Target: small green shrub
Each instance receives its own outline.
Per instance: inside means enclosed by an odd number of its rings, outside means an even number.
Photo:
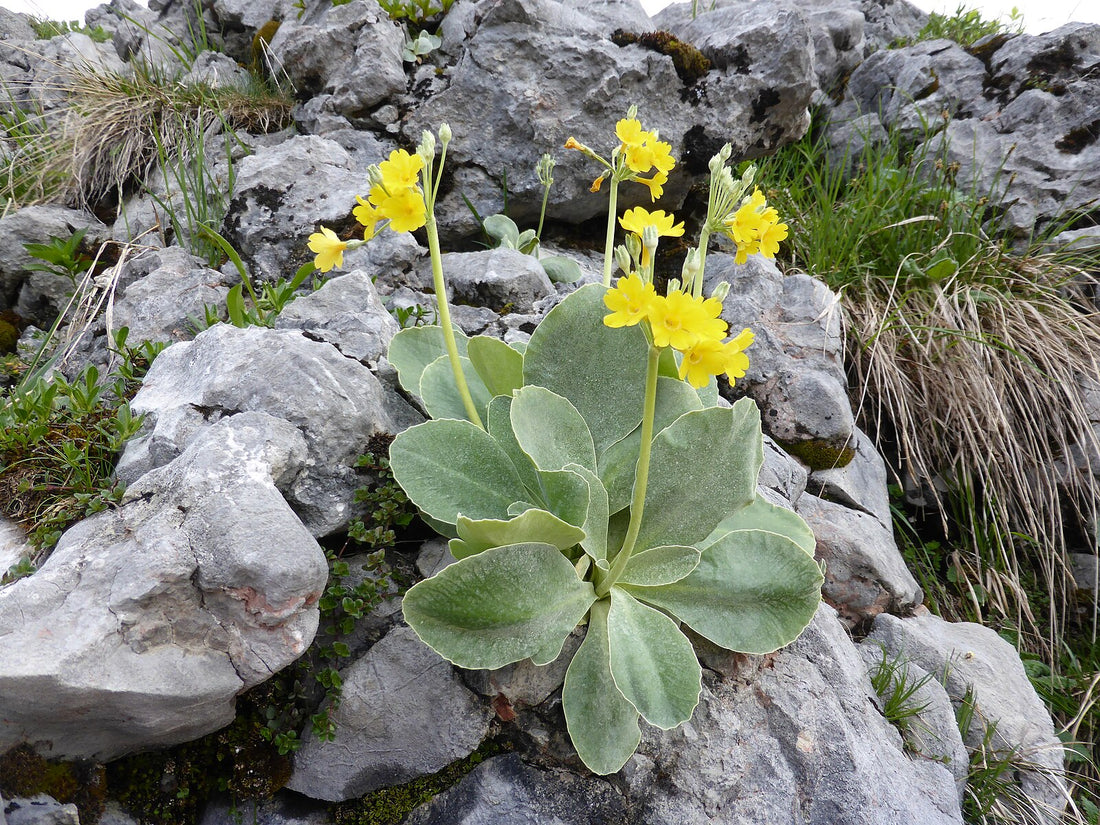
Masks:
[[[27,528],[40,557],[53,548],[65,527],[120,501],[124,488],[112,477],[115,461],[126,440],[139,430],[142,418],[132,415],[128,402],[140,383],[140,378],[163,345],[126,346],[126,328],[122,328],[114,343],[123,360],[119,373],[104,381],[95,366],[89,366],[71,383],[61,375],[37,379],[7,392],[0,402],[0,507],[7,517]],[[32,572],[34,559],[30,558],[5,575],[6,580]]]
[[[57,21],[44,18],[31,17],[30,24],[37,39],[44,40],[71,33],[85,34],[96,43],[105,43],[111,41],[111,35],[102,26],[95,26],[91,27],[83,26],[77,20],[69,21]]]
[[[939,39],[950,39],[965,47],[971,46],[984,37],[997,34],[1018,34],[1023,32],[1022,16],[1017,7],[1013,6],[1006,21],[984,19],[979,11],[959,3],[953,15],[931,12],[928,21],[915,38],[898,40],[890,44],[895,48],[918,42]]]
[[[910,675],[908,662],[900,655],[891,658],[883,647],[880,660],[870,673],[871,683],[880,699],[882,712],[885,718],[902,733],[906,746],[912,748],[915,730],[919,722],[919,716],[927,707],[927,703],[919,703],[915,696],[932,678],[929,673],[916,680]]]

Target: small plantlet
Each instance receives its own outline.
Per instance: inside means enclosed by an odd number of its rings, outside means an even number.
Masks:
[[[75,290],[79,277],[92,267],[92,258],[80,250],[87,229],[76,230],[69,238],[50,237],[49,243],[24,243],[24,249],[37,260],[27,265],[26,270],[51,273],[67,279]]]
[[[420,63],[424,57],[440,47],[442,40],[439,36],[430,34],[426,31],[420,31],[417,35],[406,39],[403,48],[402,57],[405,62],[414,63]]]
[[[83,34],[98,43],[105,43],[111,41],[111,35],[100,26],[88,27],[81,25],[78,20],[68,21],[57,21],[44,18],[31,17],[30,24],[38,40],[46,40],[72,33]]]
[[[908,662],[900,655],[891,658],[883,647],[881,658],[870,674],[871,683],[880,699],[883,716],[901,732],[907,747],[915,747],[914,736],[920,715],[927,709],[927,703],[920,704],[915,697],[932,678],[929,673],[918,679],[911,678]]]

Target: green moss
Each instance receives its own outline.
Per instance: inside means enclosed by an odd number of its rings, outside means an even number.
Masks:
[[[853,447],[847,445],[838,447],[831,443],[823,440],[810,440],[798,442],[780,443],[784,450],[803,461],[811,470],[823,470],[843,467],[850,463],[856,454]]]
[[[671,58],[678,76],[686,86],[692,86],[710,70],[712,64],[697,48],[678,39],[669,32],[657,31],[638,34],[618,29],[611,35],[612,42],[621,47],[631,44],[636,44]]]
[[[399,825],[411,811],[455,785],[486,759],[512,749],[511,742],[489,739],[468,757],[455,762],[434,774],[416,779],[404,784],[377,790],[359,799],[338,804],[333,811],[335,825]]]
[[[95,825],[103,812],[106,787],[104,770],[102,766],[90,763],[48,760],[36,753],[28,745],[21,745],[0,757],[0,791],[4,797],[30,797],[39,794],[46,794],[63,804],[76,804],[81,822],[85,825]]]
[[[239,715],[229,726],[198,740],[165,750],[126,757],[107,765],[108,793],[141,821],[153,825],[193,825],[207,800],[216,793],[227,793],[238,799],[263,799],[271,796],[288,782],[293,767],[289,757],[282,755],[262,736],[263,721],[258,702],[250,702],[247,694],[239,700]]]

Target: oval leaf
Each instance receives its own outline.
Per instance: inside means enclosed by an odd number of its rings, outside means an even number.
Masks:
[[[485,232],[506,247],[514,249],[518,248],[520,233],[518,227],[512,219],[502,214],[494,214],[486,217],[481,224]]]
[[[565,469],[579,475],[587,482],[589,493],[587,512],[582,526],[586,535],[580,546],[596,561],[607,559],[607,540],[609,520],[608,500],[607,493],[599,479],[592,471],[575,464],[570,464]]]
[[[657,546],[695,544],[708,536],[721,520],[754,499],[763,453],[759,413],[753,400],[745,398],[730,408],[715,407],[686,413],[654,437],[651,460],[652,468],[646,493],[644,514],[637,542],[638,547],[644,549]]]
[[[567,523],[547,511],[536,509],[529,509],[520,515],[510,519],[490,519],[472,520],[460,514],[456,525],[459,538],[462,542],[461,555],[454,551],[454,541],[451,546],[455,558],[461,558],[498,546],[530,542],[551,544],[560,550],[565,550],[578,544],[585,538],[584,530]]]
[[[775,651],[796,639],[810,622],[818,607],[823,576],[816,562],[793,541],[784,536],[759,530],[742,530],[725,535],[703,552],[698,566],[687,578],[663,587],[625,586],[637,598],[671,613],[704,637],[727,649],[742,653],[763,654]]]
[[[394,335],[387,352],[387,358],[397,371],[399,381],[404,389],[411,394],[418,395],[422,375],[427,366],[446,353],[443,330],[438,324],[404,329]],[[461,357],[467,355],[467,338],[462,332],[456,329],[455,334],[457,348]]]
[[[449,357],[442,355],[426,367],[422,374],[418,393],[421,398],[428,413],[432,418],[441,419],[447,418],[461,420],[467,419],[466,407],[458,391]],[[487,407],[492,395],[477,374],[468,358],[461,356],[459,360],[473,402],[480,418],[484,421]]]
[[[673,583],[686,577],[698,566],[700,559],[700,551],[694,547],[680,546],[661,546],[631,555],[619,581],[620,584],[631,584],[647,586],[659,586]]]
[[[524,487],[509,457],[490,435],[470,422],[450,419],[429,420],[397,435],[390,447],[390,465],[395,479],[412,502],[433,519],[454,526],[460,512],[472,519],[507,518],[509,505],[525,497]]]
[[[427,645],[457,666],[472,669],[494,669],[524,659],[554,645],[561,645],[595,600],[592,584],[579,580],[572,565],[557,548],[547,544],[529,543],[493,548],[449,565],[431,578],[414,585],[403,598],[404,619]]]
[[[641,427],[639,426],[626,436],[608,447],[599,459],[599,474],[608,492],[610,511],[617,512],[630,504],[641,440]],[[698,395],[688,384],[675,378],[658,377],[654,419],[654,432],[658,433],[686,412],[703,408]]]
[[[539,261],[550,280],[555,283],[574,283],[584,275],[580,266],[575,260],[559,256],[546,256],[540,258]]]
[[[567,399],[541,386],[526,386],[514,393],[510,414],[512,430],[520,446],[540,470],[553,471],[561,470],[570,464],[576,464],[595,472],[596,462],[592,436],[582,416]]]
[[[569,666],[563,687],[562,704],[570,737],[583,763],[596,774],[603,775],[618,772],[635,751],[640,741],[639,714],[616,686],[610,670],[610,648],[607,619],[609,600],[596,601],[591,610],[587,633]]]
[[[608,311],[603,302],[605,288],[597,283],[579,288],[556,306],[538,326],[532,336],[524,356],[524,383],[542,386],[568,399],[580,413],[589,427],[598,454],[635,428],[641,421],[648,347],[644,334],[639,327],[609,328],[602,322]]]
[[[701,693],[701,668],[690,643],[671,618],[657,610],[642,604],[620,587],[611,587],[611,606],[608,618],[611,669],[616,685],[628,700],[648,722],[667,731],[690,719]]]
[[[490,401],[487,413],[487,422],[488,432],[509,457],[528,491],[527,500],[542,500],[541,485],[537,470],[530,458],[520,447],[511,428],[510,413],[512,399],[508,396],[496,396]],[[518,516],[526,507],[511,513]]]
[[[724,535],[738,530],[757,529],[785,536],[795,543],[805,552],[812,557],[816,548],[816,539],[811,529],[800,516],[788,509],[773,504],[758,496],[748,505],[740,509],[721,521],[712,533],[698,545],[704,550]]]
[[[511,395],[514,390],[522,386],[522,371],[523,357],[521,353],[499,339],[486,336],[476,336],[468,340],[467,354],[477,374],[492,395]]]

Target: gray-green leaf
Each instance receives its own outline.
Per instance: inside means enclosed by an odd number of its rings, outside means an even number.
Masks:
[[[608,311],[602,300],[606,290],[602,285],[592,284],[580,288],[551,311],[535,330],[524,355],[524,384],[540,385],[568,399],[581,414],[589,428],[598,454],[635,428],[641,422],[648,348],[644,334],[639,327],[612,329],[602,322]]]
[[[446,353],[443,330],[439,325],[420,326],[401,330],[392,338],[387,354],[387,358],[397,371],[399,382],[407,392],[419,395],[421,376],[428,365]],[[461,331],[455,330],[456,345],[460,355],[467,355],[467,338]]]
[[[457,666],[472,669],[497,668],[529,657],[556,644],[559,648],[596,599],[592,585],[579,579],[571,563],[552,544],[526,543],[493,548],[451,564],[432,577],[417,584],[407,592],[403,600],[404,619],[424,642]]]
[[[559,256],[546,256],[539,259],[540,263],[550,280],[555,283],[574,283],[582,277],[583,272],[579,264],[574,260]]]
[[[459,514],[456,526],[459,538],[451,541],[450,546],[455,559],[461,559],[493,547],[530,542],[551,544],[560,550],[565,550],[578,544],[585,538],[584,530],[569,524],[550,513],[539,509],[528,509],[520,515],[509,519],[489,519],[473,520]]]
[[[716,407],[685,413],[654,438],[644,514],[637,542],[640,549],[658,546],[695,544],[709,535],[722,519],[753,500],[763,456],[759,413],[753,401],[747,398],[739,401],[731,408]]]
[[[466,408],[458,391],[449,357],[445,354],[427,366],[422,373],[418,394],[421,398],[428,413],[433,418],[468,419]],[[484,421],[487,407],[492,395],[480,378],[467,357],[460,357],[460,363],[472,400],[480,418]]]
[[[738,652],[760,654],[772,652],[792,642],[809,623],[818,607],[823,576],[816,562],[792,540],[784,536],[759,530],[741,530],[724,535],[703,552],[699,564],[689,576],[669,585],[658,587],[623,586],[642,601],[670,612],[694,630],[722,647]]]
[[[757,529],[779,534],[785,536],[794,542],[812,557],[816,547],[816,542],[813,532],[802,518],[792,511],[773,504],[758,496],[751,503],[723,519],[706,539],[699,543],[699,547],[704,550],[720,538],[728,533],[740,530]]]
[[[622,585],[630,584],[648,586],[659,586],[673,583],[686,577],[698,566],[700,558],[700,551],[694,547],[672,545],[653,548],[631,555],[619,581]]]
[[[570,737],[582,761],[594,774],[605,775],[618,771],[632,755],[640,742],[639,714],[616,686],[610,670],[610,646],[607,620],[609,600],[597,601],[592,607],[587,632],[567,671],[562,696],[562,704]]]
[[[412,502],[432,518],[450,525],[455,525],[460,512],[472,519],[507,518],[510,504],[527,496],[522,483],[509,457],[490,435],[470,422],[451,419],[436,419],[409,428],[395,438],[390,449],[390,465],[395,479]]]
[[[515,392],[511,405],[510,418],[513,432],[520,446],[540,470],[554,471],[563,469],[570,464],[577,464],[595,473],[596,461],[592,436],[582,416],[567,399],[541,386],[525,386]]]
[[[623,589],[616,586],[611,588],[611,606],[608,618],[611,670],[616,684],[627,699],[648,722],[667,731],[689,719],[698,701],[701,690],[701,668],[690,643],[670,617],[639,602]]]
[[[468,340],[467,346],[468,356],[479,377],[492,395],[511,395],[513,391],[522,385],[522,370],[523,358],[521,353],[499,339],[486,336],[476,336]]]

